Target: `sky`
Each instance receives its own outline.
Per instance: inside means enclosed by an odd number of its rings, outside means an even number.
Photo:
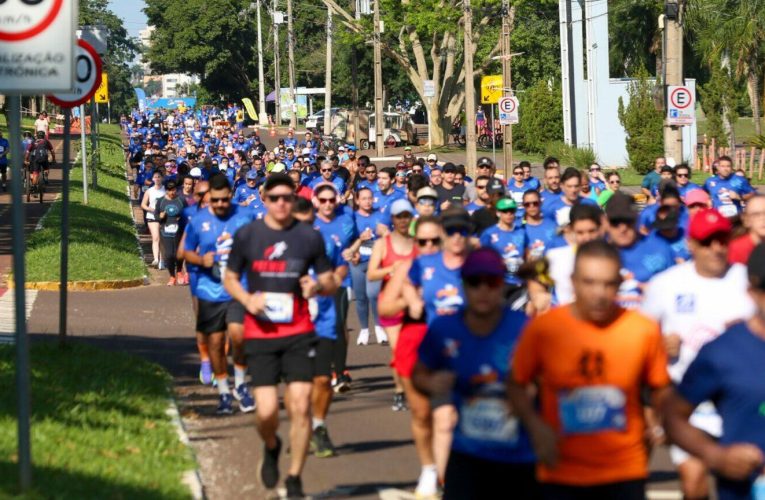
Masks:
[[[119,17],[123,20],[126,28],[131,37],[138,37],[138,32],[147,26],[147,22],[146,17],[142,10],[145,6],[144,0],[109,0],[108,4],[110,9]]]

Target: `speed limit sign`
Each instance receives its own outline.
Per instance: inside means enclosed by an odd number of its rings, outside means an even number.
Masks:
[[[50,95],[49,99],[56,104],[63,107],[75,107],[88,101],[95,93],[101,83],[102,75],[102,61],[92,46],[83,40],[78,40],[77,54],[75,62],[75,87],[73,92]]]
[[[72,90],[74,75],[74,55],[76,44],[75,31],[78,9],[78,0],[0,0],[0,93],[24,93],[29,94]]]
[[[500,124],[507,125],[517,124],[519,120],[518,110],[519,106],[518,99],[513,96],[511,97],[502,97],[498,102]]]

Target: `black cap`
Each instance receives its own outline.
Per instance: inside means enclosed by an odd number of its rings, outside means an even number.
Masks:
[[[676,229],[679,221],[679,212],[675,207],[663,206],[658,209],[656,218],[651,227],[659,231]]]
[[[477,166],[485,166],[494,167],[494,164],[490,158],[486,157],[481,157],[477,162]]]
[[[295,184],[290,175],[286,173],[279,172],[277,173],[271,173],[266,179],[264,185],[264,191],[268,191],[275,187],[280,185],[284,185],[289,187],[294,190],[295,188]]]
[[[175,180],[168,180],[165,185],[165,188],[168,190],[175,189],[177,186],[177,184]]]
[[[496,178],[492,178],[487,185],[486,190],[489,195],[498,194],[505,195],[505,187],[501,180]]]
[[[605,211],[606,215],[609,220],[637,220],[637,214],[634,208],[633,198],[630,196],[617,190],[605,205]]]
[[[674,173],[674,168],[668,165],[664,165],[661,169],[660,172],[663,173],[667,172],[670,173]]]
[[[442,225],[444,229],[459,227],[463,227],[469,230],[472,230],[472,222],[469,213],[461,207],[454,207],[446,210],[441,214]]]
[[[765,243],[761,243],[757,246],[756,246],[750,255],[748,262],[748,270],[749,280],[752,287],[761,291],[765,291]]]
[[[456,167],[453,163],[449,162],[443,165],[442,169],[443,173],[454,173],[457,171]]]

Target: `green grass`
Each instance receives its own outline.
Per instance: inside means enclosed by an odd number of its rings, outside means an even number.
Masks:
[[[528,153],[517,150],[513,150],[513,163],[526,160],[534,164],[541,164],[544,160],[545,156],[540,154]],[[441,147],[433,148],[433,152],[437,154],[443,153],[448,154],[453,153],[465,155],[465,148],[452,144]],[[477,147],[478,156],[487,156],[491,157],[493,149]],[[499,161],[502,157],[502,146],[497,146],[496,152]],[[424,155],[426,153],[420,153],[418,156]]]
[[[181,481],[182,473],[195,467],[189,451],[181,442],[167,415],[169,376],[161,367],[134,356],[99,349],[83,344],[71,343],[63,350],[53,343],[41,342],[31,346],[31,393],[32,397],[31,444],[33,467],[33,491],[17,498],[54,498],[67,499],[104,498],[187,498],[191,495]],[[0,345],[0,498],[15,498],[18,494],[16,400],[14,380],[14,347]]]
[[[124,159],[118,125],[102,125],[99,144],[101,161],[98,167],[98,189],[88,188],[88,205],[83,205],[82,180],[82,170],[80,162],[71,171],[70,212],[69,280],[113,280],[141,278],[145,273],[145,267],[140,258],[126,190]],[[59,281],[61,203],[59,199],[52,206],[47,216],[43,221],[43,229],[32,234],[27,243],[27,281]],[[88,172],[90,178],[91,165],[89,161]]]
[[[739,144],[747,143],[751,138],[755,137],[754,125],[754,121],[752,117],[739,117],[733,127],[735,135],[736,141]],[[700,142],[703,137],[703,135],[706,131],[707,125],[706,119],[699,119],[697,122],[697,132]],[[765,126],[765,119],[760,122]]]
[[[645,174],[641,174],[631,167],[614,169],[620,174],[623,186],[639,186]],[[702,172],[697,170],[692,172],[691,181],[702,186],[704,182],[709,176],[709,173]],[[612,169],[605,169],[604,173],[608,172]]]
[[[23,131],[34,131],[34,126],[35,118],[22,116],[22,122],[21,126]],[[0,114],[0,129],[3,133],[5,137],[8,137],[8,133],[7,116],[4,114]]]

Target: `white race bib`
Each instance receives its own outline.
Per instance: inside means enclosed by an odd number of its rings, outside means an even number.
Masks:
[[[463,403],[460,414],[460,428],[464,435],[472,439],[504,443],[517,441],[519,423],[517,419],[509,416],[508,408],[506,402],[498,398],[479,398]]]
[[[722,215],[728,218],[738,216],[738,209],[736,205],[732,203],[728,204],[724,204],[719,207],[719,210]]]
[[[165,227],[165,233],[174,235],[177,233],[178,229],[178,224],[166,224]]]
[[[293,319],[294,305],[294,298],[292,293],[286,293],[264,292],[265,300],[265,307],[263,313],[257,317],[262,320],[274,323],[292,323]]]
[[[372,247],[362,246],[359,249],[359,251],[360,255],[365,256],[371,256],[372,252]]]
[[[626,427],[626,417],[625,413],[626,397],[623,391],[615,386],[606,385],[581,387],[568,391],[561,391],[558,396],[560,420],[564,434],[587,434],[605,431],[624,431]]]

